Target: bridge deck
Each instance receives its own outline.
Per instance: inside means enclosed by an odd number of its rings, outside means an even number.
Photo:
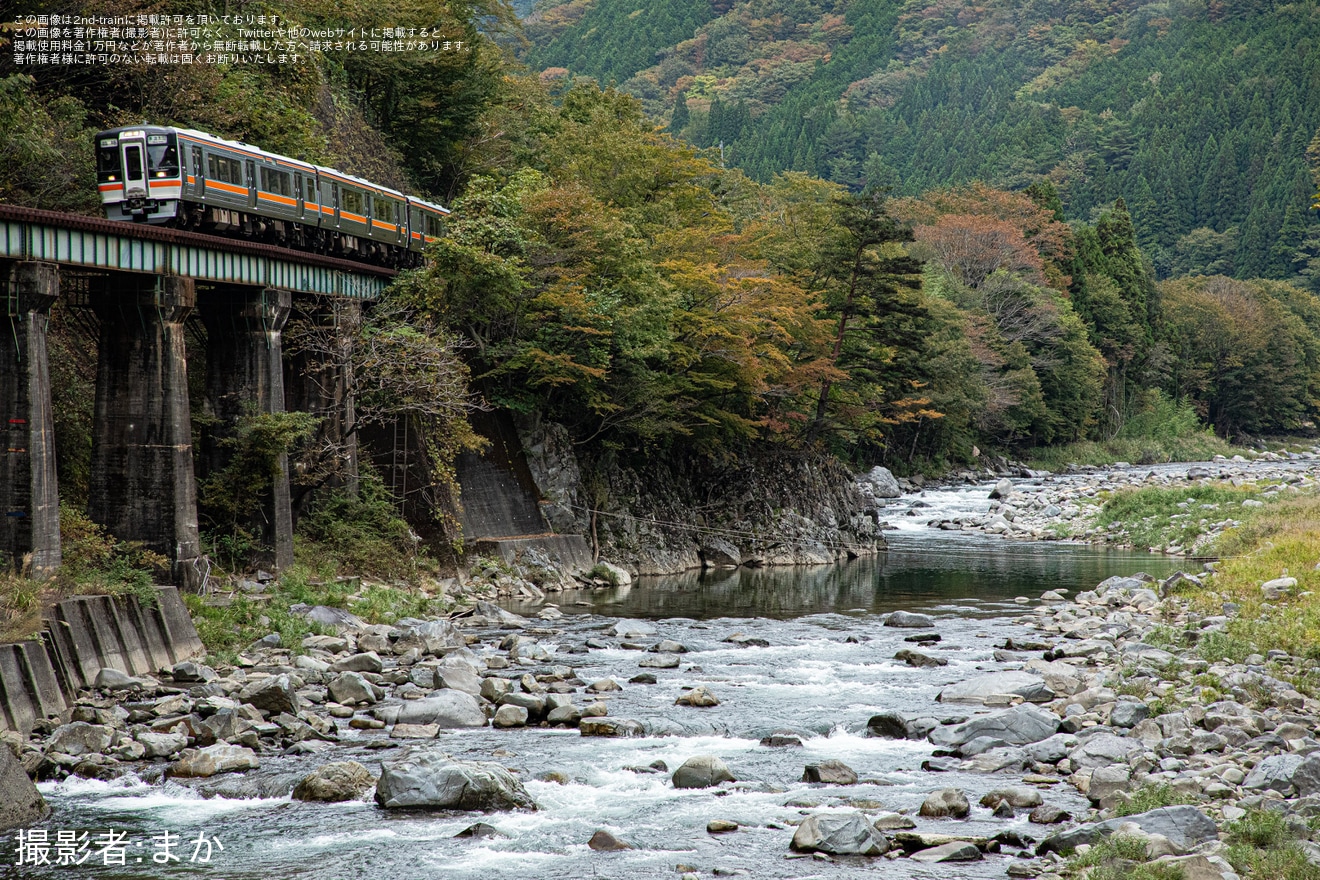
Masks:
[[[190,277],[199,280],[280,288],[298,292],[375,299],[397,274],[396,270],[264,244],[154,226],[124,223],[100,218],[0,204],[0,259],[37,260],[106,270]]]

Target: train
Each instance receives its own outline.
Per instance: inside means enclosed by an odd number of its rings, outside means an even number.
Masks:
[[[95,137],[97,184],[107,219],[158,225],[256,241],[395,268],[420,266],[424,248],[443,234],[443,221],[449,210],[435,203],[341,172],[191,129],[143,124],[99,132]]]

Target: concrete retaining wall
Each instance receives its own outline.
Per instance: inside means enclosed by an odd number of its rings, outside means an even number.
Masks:
[[[155,607],[144,607],[134,597],[80,596],[63,600],[52,609],[41,640],[0,645],[0,728],[18,731],[26,735],[40,718],[66,713],[78,690],[91,686],[100,668],[111,668],[133,675],[148,673],[204,653],[204,647],[176,587],[159,587]]]

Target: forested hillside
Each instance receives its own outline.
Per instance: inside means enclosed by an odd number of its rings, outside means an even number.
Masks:
[[[740,0],[736,2],[643,4],[635,0],[540,0],[526,26],[531,45],[525,59],[536,70],[552,67],[614,81],[641,98],[647,111],[697,146],[720,148],[723,161],[762,181],[783,170],[803,171],[850,187],[892,186],[902,195],[977,180],[1015,190],[1043,177],[1054,183],[1069,218],[1091,219],[1117,198],[1125,199],[1158,277],[1222,272],[1240,277],[1295,278],[1320,251],[1320,225],[1307,207],[1311,191],[1303,153],[1320,124],[1320,2],[1219,2],[1211,0],[1044,2],[945,0]]]

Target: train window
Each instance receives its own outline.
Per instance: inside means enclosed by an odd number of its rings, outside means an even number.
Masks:
[[[426,235],[433,237],[440,237],[442,234],[442,223],[440,218],[429,214],[426,217]]]
[[[305,201],[309,203],[316,203],[318,200],[316,194],[316,183],[314,177],[308,176],[303,178],[305,190]]]
[[[340,209],[340,193],[338,184],[332,184],[331,188],[333,205],[336,209]]]
[[[179,159],[176,144],[172,136],[160,135],[153,135],[148,138],[147,152],[150,172],[152,177],[177,177],[179,173]]]
[[[111,146],[100,146],[97,151],[97,170],[99,182],[111,182],[119,179],[120,171],[120,156],[116,145],[118,141],[107,139]]]
[[[142,164],[141,147],[137,146],[130,146],[125,148],[125,161],[127,180],[142,180]]]
[[[242,166],[240,161],[212,153],[207,156],[208,176],[216,180],[234,184],[243,184]]]
[[[390,222],[394,222],[394,202],[383,197],[376,197],[374,200],[373,211],[375,218],[382,221]]]
[[[197,146],[193,146],[191,150],[192,154],[192,164],[194,175],[198,177],[204,176],[201,147]]]
[[[269,192],[287,196],[293,195],[290,173],[264,167],[261,170],[261,189]]]
[[[365,204],[363,194],[357,191],[345,188],[342,193],[343,205],[343,210],[352,214],[365,215]]]

